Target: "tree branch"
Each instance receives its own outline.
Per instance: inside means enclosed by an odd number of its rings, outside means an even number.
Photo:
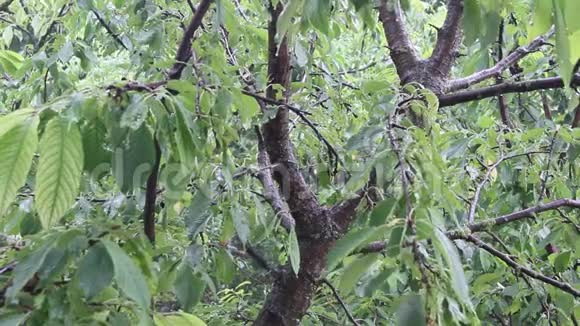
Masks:
[[[147,180],[146,189],[146,194],[144,209],[144,231],[146,235],[151,243],[155,243],[155,212],[156,198],[158,193],[157,190],[157,184],[159,172],[161,157],[161,149],[157,137],[154,138],[155,154],[155,161],[150,174]]]
[[[462,33],[463,0],[447,0],[447,15],[442,28],[437,29],[437,41],[431,57],[428,60],[432,68],[437,70],[444,77],[448,76],[455,61],[461,41]]]
[[[280,192],[272,177],[271,169],[273,169],[268,155],[265,146],[263,138],[258,127],[256,127],[256,133],[258,137],[258,161],[260,169],[258,173],[258,176],[264,188],[264,197],[269,202],[275,213],[280,220],[283,227],[288,231],[294,228],[295,224],[294,218],[292,217],[280,195]]]
[[[579,103],[575,110],[575,112],[571,126],[572,128],[576,128],[580,127],[580,103]]]
[[[402,83],[405,84],[409,79],[413,69],[420,61],[419,56],[412,44],[408,33],[404,24],[404,19],[399,0],[381,0],[378,7],[379,15],[379,19],[382,23],[384,31],[390,51],[390,55],[393,60],[396,69]]]
[[[262,131],[265,147],[272,164],[280,164],[286,176],[277,173],[273,176],[282,189],[282,193],[286,195],[287,202],[293,216],[297,223],[310,219],[313,212],[319,211],[320,207],[316,198],[307,185],[300,171],[289,136],[290,132],[289,125],[289,109],[285,106],[280,106],[275,117],[262,126]],[[278,18],[283,9],[283,5],[280,1],[276,6],[270,5],[271,20],[268,26],[268,74],[269,82],[266,91],[266,97],[272,100],[280,100],[286,104],[289,96],[288,92],[291,73],[290,54],[286,36],[277,43],[277,24]],[[280,93],[277,88],[281,86],[284,92]]]
[[[202,0],[198,6],[184,34],[176,54],[175,62],[172,68],[168,73],[168,79],[179,79],[185,67],[187,62],[193,55],[191,46],[195,33],[202,23],[202,20],[209,8],[212,1],[210,0]]]
[[[547,40],[554,34],[555,30],[553,27],[549,32],[536,38],[526,46],[519,47],[510,54],[501,60],[493,67],[479,71],[469,76],[453,80],[448,85],[447,92],[457,91],[458,90],[467,88],[473,85],[493,77],[497,77],[504,71],[512,66],[527,55],[536,51],[543,45],[547,44]]]
[[[516,82],[506,82],[501,84],[469,90],[461,91],[453,93],[441,95],[439,97],[439,107],[445,107],[467,102],[483,99],[509,93],[523,93],[537,90],[561,88],[565,86],[561,77],[550,77],[530,81]],[[571,86],[575,87],[580,85],[580,74],[575,74],[571,82]]]
[[[580,200],[568,199],[560,199],[544,204],[542,204],[505,215],[496,218],[484,220],[484,221],[468,225],[467,226],[471,233],[479,232],[494,226],[498,226],[520,220],[526,218],[532,218],[537,213],[543,212],[556,209],[560,207],[565,207],[580,208]],[[453,239],[457,237],[457,231],[451,231],[446,234]]]
[[[524,219],[525,218],[532,218],[535,214],[551,210],[556,210],[561,207],[580,208],[580,200],[568,199],[560,199],[548,203],[535,206],[495,218],[488,219],[477,223],[467,225],[466,230],[451,230],[445,233],[447,237],[453,240],[457,239],[461,239],[465,237],[465,231],[469,233],[475,233],[484,231],[494,226],[499,226]],[[386,247],[387,243],[386,241],[379,240],[370,243],[353,254],[365,254],[382,252]]]
[[[476,237],[472,235],[468,235],[462,238],[464,240],[472,243],[476,245],[480,248],[488,252],[494,256],[498,258],[514,269],[530,277],[551,285],[571,294],[575,297],[580,297],[580,292],[569,284],[564,282],[559,281],[549,277],[541,273],[528,268],[516,262],[506,254],[500,251],[488,244],[482,241]]]

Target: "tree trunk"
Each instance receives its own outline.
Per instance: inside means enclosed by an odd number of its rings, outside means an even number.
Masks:
[[[318,282],[323,272],[326,265],[326,257],[330,249],[335,244],[334,240],[311,239],[300,239],[300,251],[301,257],[299,274],[296,276],[289,263],[276,275],[276,278],[260,314],[254,323],[255,326],[264,326],[281,325],[288,326],[299,325],[302,318],[306,313],[311,304],[311,301],[318,287]]]

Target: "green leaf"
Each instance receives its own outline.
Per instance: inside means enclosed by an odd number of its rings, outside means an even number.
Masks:
[[[482,24],[481,9],[479,5],[479,0],[465,0],[464,5],[464,12],[463,25],[465,37],[465,42],[467,46],[472,45],[477,39],[481,33]]]
[[[134,132],[129,133],[126,144],[122,144],[120,148],[115,149],[113,156],[113,173],[121,191],[126,193],[139,186],[143,185],[148,177],[155,160],[155,152],[153,140],[151,133],[147,127],[143,125]]]
[[[292,19],[296,14],[299,8],[302,6],[303,0],[289,0],[280,14],[276,23],[277,38],[282,39],[286,34],[292,22]]]
[[[47,255],[53,247],[53,243],[51,241],[47,241],[43,246],[34,251],[23,260],[18,263],[15,268],[13,273],[14,277],[10,286],[6,291],[7,303],[14,299],[19,292],[44,264]]]
[[[37,147],[37,134],[38,118],[36,117],[26,120],[15,119],[11,116],[10,120],[6,119],[0,120],[0,130],[7,125],[12,124],[15,120],[19,120],[19,124],[13,126],[4,133],[0,138],[0,216],[3,216],[6,210],[15,197],[20,187],[24,185],[27,176],[31,166],[34,153]]]
[[[426,325],[425,311],[423,301],[419,295],[410,295],[405,297],[404,297],[397,310],[398,321],[397,325],[402,326],[419,326]]]
[[[135,264],[131,258],[116,244],[108,240],[102,240],[102,243],[110,256],[114,266],[114,277],[118,286],[126,296],[134,301],[145,310],[149,309],[151,298],[150,292],[146,281],[142,272]]]
[[[565,8],[563,0],[551,0],[554,8],[554,18],[556,29],[556,52],[559,65],[559,69],[560,75],[563,80],[565,85],[569,85],[572,75],[573,66],[577,58],[570,58],[570,45],[568,35],[568,30],[564,16]]]
[[[240,114],[240,117],[243,123],[247,123],[260,112],[260,107],[256,99],[254,98],[240,93],[239,96],[236,96],[236,105]]]
[[[339,286],[340,291],[344,294],[350,293],[362,275],[369,270],[370,267],[376,262],[380,255],[376,253],[364,255],[354,260],[343,270],[340,281]]]
[[[247,213],[238,205],[233,205],[231,213],[235,229],[238,236],[240,240],[244,246],[248,240],[250,233],[250,229],[248,224],[248,220]]]
[[[24,325],[23,322],[25,321],[29,314],[25,313],[3,313],[1,314],[0,315],[0,326],[15,326]]]
[[[182,264],[177,273],[174,285],[174,291],[181,306],[184,311],[191,312],[193,308],[201,299],[206,288],[206,282],[202,278],[195,275],[190,267],[186,264]]]
[[[215,256],[216,272],[216,278],[222,283],[228,284],[232,282],[234,278],[235,267],[235,263],[230,255],[227,251],[223,249],[219,249]]]
[[[436,227],[434,230],[435,236],[434,243],[439,252],[448,264],[450,268],[450,275],[452,282],[452,287],[460,301],[467,307],[472,308],[472,304],[469,295],[469,291],[463,267],[455,246],[443,232]]]
[[[179,106],[176,110],[176,116],[177,132],[175,132],[177,147],[181,161],[182,166],[182,170],[191,170],[192,165],[195,163],[195,153],[196,149],[191,130],[188,126],[187,119],[191,119],[190,114]]]
[[[344,237],[337,241],[335,245],[331,250],[327,256],[327,271],[332,271],[342,260],[345,257],[362,244],[376,231],[372,228],[365,228],[348,232]]]
[[[105,148],[107,133],[105,126],[99,121],[95,121],[82,128],[82,134],[84,157],[84,170],[90,174],[90,176],[97,178],[105,171],[104,167],[110,168],[111,152]]]
[[[546,33],[552,24],[552,12],[553,14],[552,6],[552,2],[545,0],[535,0],[533,14],[532,23],[529,30],[528,35],[528,40],[530,41],[541,34]]]
[[[23,123],[27,119],[31,118],[36,111],[33,109],[21,109],[2,116],[0,116],[0,138],[6,133],[15,127]]]
[[[123,129],[127,127],[133,130],[137,130],[143,123],[147,117],[148,111],[149,113],[149,108],[145,99],[141,94],[135,94],[130,97],[130,101],[128,105],[124,110],[121,116],[120,125]]]
[[[329,23],[331,4],[331,0],[307,0],[304,6],[304,18],[308,20],[312,25],[323,33],[328,35],[329,29]]]
[[[223,88],[218,91],[213,109],[213,112],[219,117],[224,119],[229,117],[230,113],[230,110],[233,100],[231,92],[224,88]]]
[[[206,223],[212,215],[208,211],[211,203],[211,199],[203,189],[199,189],[195,194],[192,200],[187,214],[185,214],[185,225],[187,226],[188,232],[191,237],[195,237],[198,233],[202,232],[204,227]]]
[[[196,92],[197,94],[196,88],[192,82],[191,81],[177,80],[170,80],[167,84],[167,88],[178,92],[189,97],[195,97]]]
[[[177,313],[165,314],[156,313],[154,317],[156,326],[207,326],[204,322],[196,316],[182,312]]]
[[[569,266],[571,258],[571,251],[567,251],[562,253],[558,254],[554,261],[554,267],[556,271],[556,272],[560,273],[565,271]]]
[[[300,268],[300,249],[295,229],[293,227],[290,231],[288,238],[288,253],[290,260],[291,265],[293,270],[297,276]]]
[[[565,19],[568,25],[569,33],[577,32],[580,28],[580,20],[577,15],[580,11],[580,1],[574,0],[567,0],[566,4]]]
[[[391,216],[393,212],[397,206],[398,202],[398,198],[391,197],[385,199],[377,204],[373,209],[370,215],[369,220],[371,226],[379,226],[385,223],[386,219]]]
[[[98,243],[90,248],[88,252],[81,262],[77,272],[80,287],[87,299],[91,299],[111,284],[115,273],[114,264],[107,250],[102,243]]]
[[[37,194],[35,198],[37,210],[44,228],[48,228],[60,219],[65,212],[73,205],[78,192],[83,166],[83,152],[81,136],[78,127],[71,125],[65,120],[58,118],[53,118],[49,122],[42,137],[39,150],[40,154],[36,180],[36,188]]]
[[[18,53],[8,50],[0,50],[0,67],[3,71],[10,75],[15,75],[23,64],[24,58]]]

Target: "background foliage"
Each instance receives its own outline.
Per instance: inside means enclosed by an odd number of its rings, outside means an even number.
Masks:
[[[192,46],[194,55],[179,78],[151,91],[124,90],[124,85],[143,86],[164,79],[174,63],[175,52],[193,13],[189,1],[136,0],[126,1],[78,0],[8,1],[0,5],[0,71],[2,75],[0,95],[0,178],[2,325],[100,324],[219,325],[249,323],[257,317],[272,280],[271,266],[289,263],[297,273],[300,268],[299,240],[293,231],[287,233],[264,198],[259,180],[258,142],[254,129],[276,114],[276,105],[263,112],[254,96],[247,94],[241,80],[252,74],[258,91],[267,88],[268,33],[265,27],[270,15],[263,0],[214,1]],[[292,116],[292,138],[302,170],[322,204],[330,206],[352,196],[367,183],[372,170],[377,182],[373,193],[360,204],[355,222],[327,256],[324,279],[332,286],[319,288],[303,321],[306,325],[342,325],[349,322],[342,306],[350,311],[361,325],[422,324],[429,315],[439,324],[577,324],[580,313],[579,297],[525,275],[468,242],[449,240],[446,231],[464,231],[473,202],[475,222],[504,215],[556,199],[579,199],[580,129],[570,127],[579,98],[573,88],[503,95],[509,110],[509,126],[500,119],[496,97],[439,109],[437,95],[415,83],[400,87],[373,1],[288,0],[278,22],[278,36],[286,35],[292,51],[291,105],[307,112],[320,136],[298,116]],[[531,53],[502,75],[505,82],[560,75],[568,86],[580,53],[580,2],[572,0],[528,1],[464,0],[464,38],[453,76],[464,76],[494,65],[500,47],[505,54],[555,27],[555,33],[539,51]],[[542,213],[531,219],[488,230],[480,236],[521,264],[578,289],[579,209],[563,208]],[[428,56],[446,13],[445,1],[401,0],[412,40],[422,56]],[[148,181],[158,168],[155,245],[142,232]],[[412,179],[411,200],[416,229],[413,237],[407,230],[405,192],[399,176],[400,158],[389,140],[389,132],[395,136]],[[411,109],[423,114],[424,128],[415,127],[407,117],[398,115],[393,124],[387,121],[406,99]],[[363,250],[376,241],[385,241],[384,251],[367,253]]]

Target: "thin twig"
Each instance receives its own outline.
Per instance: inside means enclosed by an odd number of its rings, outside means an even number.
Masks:
[[[508,265],[517,271],[529,276],[530,277],[551,285],[571,294],[575,297],[580,297],[580,291],[577,290],[569,284],[564,282],[559,281],[549,277],[541,273],[528,268],[516,262],[506,254],[500,251],[488,244],[482,241],[478,238],[473,235],[468,235],[462,238],[464,240],[472,243],[484,250],[503,261]]]
[[[329,157],[331,161],[331,165],[336,173],[337,170],[337,165],[339,164],[345,166],[344,162],[343,162],[338,153],[334,147],[322,134],[311,120],[305,116],[310,114],[310,113],[283,102],[277,101],[272,99],[246,90],[242,90],[241,92],[246,95],[250,96],[267,103],[277,105],[284,108],[288,109],[297,115],[315,134],[318,139],[324,144],[327,149]]]
[[[541,183],[539,199],[537,200],[541,202],[546,194],[546,188],[547,182],[549,178],[549,171],[552,161],[554,155],[554,151],[556,139],[558,132],[558,130],[556,130],[553,136],[550,144],[550,148],[548,158],[545,169],[542,173],[543,175]]]
[[[113,31],[111,27],[98,12],[96,9],[91,9],[91,11],[96,17],[99,22],[105,29],[110,36],[122,47],[126,50],[130,50],[128,48],[120,38],[118,34]]]
[[[481,192],[484,186],[488,181],[491,175],[499,165],[503,162],[507,160],[522,156],[528,156],[532,154],[543,154],[548,152],[538,151],[530,151],[530,152],[514,154],[509,155],[505,156],[501,156],[495,163],[488,167],[483,179],[478,185],[475,192],[472,200],[470,204],[470,209],[466,219],[469,224],[473,223],[474,221],[476,211]]]
[[[321,282],[328,286],[331,290],[333,294],[343,309],[348,318],[351,322],[353,325],[358,326],[360,325],[353,316],[345,303],[342,299],[337,290],[332,284],[331,282],[326,279],[322,279]]]

